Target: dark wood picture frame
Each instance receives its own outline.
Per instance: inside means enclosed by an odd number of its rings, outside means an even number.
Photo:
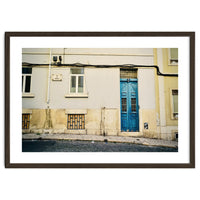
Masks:
[[[195,32],[6,32],[5,35],[5,167],[8,168],[195,168]],[[10,163],[10,125],[11,127],[10,120],[10,63],[10,39],[13,37],[189,37],[189,65],[190,69],[189,82],[190,93],[189,112],[189,127],[190,131],[189,146],[189,163],[133,163],[70,163]]]

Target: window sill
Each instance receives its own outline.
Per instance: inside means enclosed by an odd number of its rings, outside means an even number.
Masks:
[[[88,98],[88,94],[84,93],[82,94],[67,94],[66,93],[65,98]]]
[[[87,109],[66,109],[65,112],[65,114],[87,114]]]
[[[168,63],[168,66],[178,66],[178,63]]]
[[[36,96],[33,94],[29,93],[25,94],[27,93],[23,93],[22,96],[22,98],[34,98]]]

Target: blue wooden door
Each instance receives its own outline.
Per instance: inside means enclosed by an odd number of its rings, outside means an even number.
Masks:
[[[138,92],[137,79],[120,79],[120,88],[121,106],[121,131],[135,132],[139,131],[139,123],[138,104]]]

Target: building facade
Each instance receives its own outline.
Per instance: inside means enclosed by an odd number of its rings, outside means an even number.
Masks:
[[[128,136],[146,137],[173,140],[178,139],[178,49],[135,48],[131,49],[100,49],[96,48],[90,49],[84,48],[80,49],[76,48],[54,48],[50,49],[44,48],[24,48],[22,51],[22,133],[57,133],[103,135]]]

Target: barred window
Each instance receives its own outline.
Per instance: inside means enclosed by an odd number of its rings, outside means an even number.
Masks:
[[[68,114],[67,127],[69,129],[74,130],[85,129],[85,115],[83,114]]]
[[[131,98],[131,110],[132,112],[136,112],[136,98]]]
[[[121,98],[122,112],[126,112],[127,110],[127,99],[125,98]]]
[[[137,70],[133,69],[120,69],[120,78],[129,79],[137,78]]]
[[[29,129],[30,123],[30,114],[22,114],[22,129]]]

